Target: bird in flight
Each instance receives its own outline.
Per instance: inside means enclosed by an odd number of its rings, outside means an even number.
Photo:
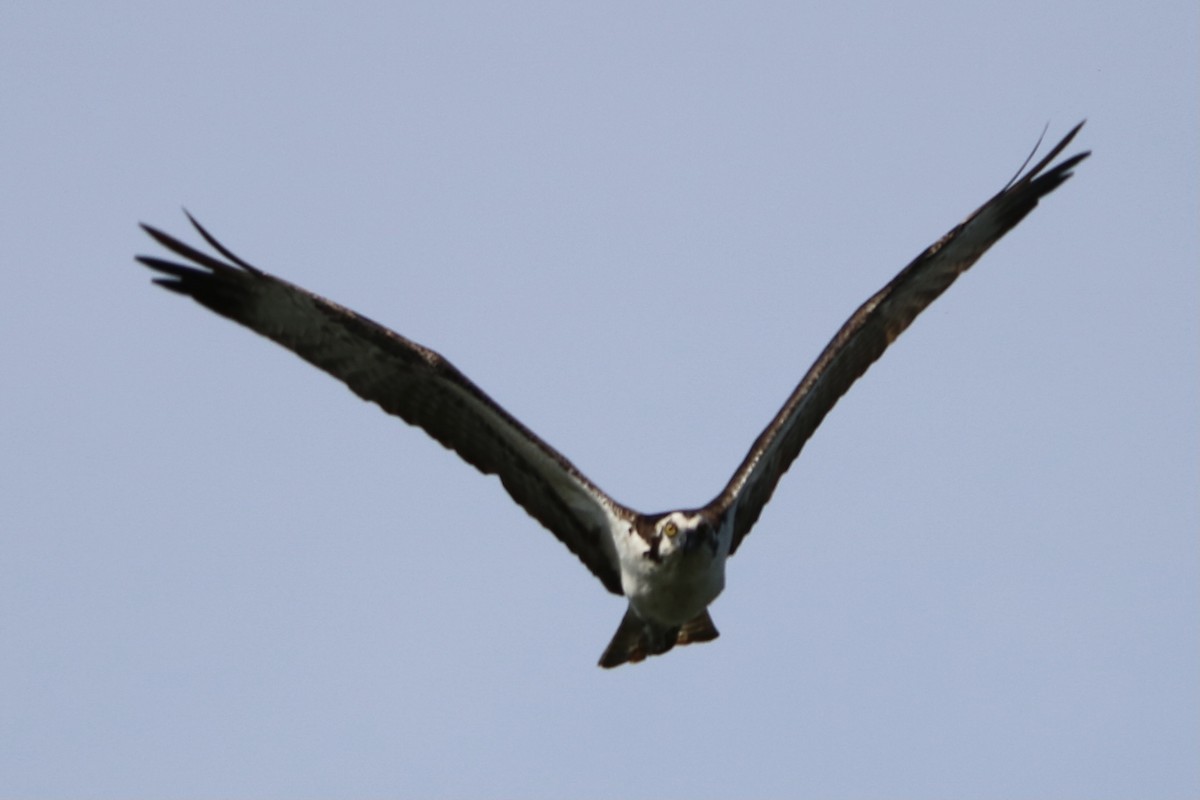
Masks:
[[[677,645],[711,641],[719,635],[707,609],[725,587],[725,560],[736,552],[800,450],[838,400],[915,318],[1046,196],[1064,182],[1090,153],[1084,151],[1050,166],[1083,126],[1081,122],[1027,172],[1030,156],[1008,185],[907,265],[889,283],[860,306],[840,328],[751,447],[723,490],[705,506],[646,514],[626,507],[601,490],[567,459],[499,405],[441,355],[365,317],[256,268],[231,252],[189,215],[191,223],[217,256],[201,251],[153,227],[142,226],[151,237],[181,260],[139,255],[136,260],[164,276],[153,281],[271,339],[346,384],[358,396],[420,428],[484,474],[495,474],[515,501],[570,549],[610,592],[628,599],[627,611],[598,664],[607,669],[668,652]]]

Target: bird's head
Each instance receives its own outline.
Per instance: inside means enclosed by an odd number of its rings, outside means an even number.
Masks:
[[[702,553],[710,558],[716,555],[718,544],[717,530],[707,516],[701,513],[674,511],[661,516],[654,524],[654,534],[650,541],[650,556],[656,560],[670,560],[683,556]]]

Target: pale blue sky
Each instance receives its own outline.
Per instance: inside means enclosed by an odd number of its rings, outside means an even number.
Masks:
[[[0,795],[8,797],[754,797],[1183,798],[1200,794],[1200,561],[1197,12],[1196,3],[1015,3],[696,3],[421,3],[5,3],[0,10],[0,364]],[[624,608],[491,480],[277,347],[153,286],[131,256],[156,250],[135,226],[140,219],[187,236],[184,204],[243,257],[437,348],[619,500],[647,511],[709,500],[837,326],[869,293],[1009,179],[1047,122],[1051,140],[1087,117],[1078,145],[1095,156],[922,318],[832,413],[730,565],[727,591],[712,608],[721,639],[608,673],[594,666]]]

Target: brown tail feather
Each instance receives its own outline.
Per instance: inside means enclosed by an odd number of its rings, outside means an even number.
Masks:
[[[710,641],[717,638],[719,634],[706,610],[676,629],[662,629],[640,618],[631,607],[626,612],[616,632],[599,660],[599,667],[612,668],[625,663],[638,663],[650,655],[660,655],[669,651],[675,646]]]
[[[683,625],[678,631],[676,644],[682,645],[712,641],[720,635],[706,609],[697,616]]]

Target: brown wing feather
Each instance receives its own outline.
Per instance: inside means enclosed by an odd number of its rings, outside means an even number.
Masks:
[[[191,263],[187,264],[141,255],[137,261],[167,276],[155,282],[273,340],[344,383],[360,397],[422,429],[485,474],[496,474],[513,499],[561,540],[613,593],[622,594],[618,561],[608,528],[608,515],[633,515],[596,487],[567,460],[498,405],[442,356],[356,313],[259,270],[231,253],[188,215],[199,232],[228,262],[204,253],[152,227],[142,226],[159,244]]]
[[[1077,134],[1083,123],[1072,129],[1049,153],[1022,177],[1019,173],[1008,185],[961,223],[907,265],[894,279],[857,309],[820,354],[781,409],[755,442],[723,492],[708,505],[708,510],[720,515],[735,507],[732,553],[751,529],[779,481],[818,426],[837,401],[902,332],[994,243],[1020,222],[1041,199],[1071,176],[1071,170],[1091,153],[1085,152],[1071,157],[1041,174]]]

